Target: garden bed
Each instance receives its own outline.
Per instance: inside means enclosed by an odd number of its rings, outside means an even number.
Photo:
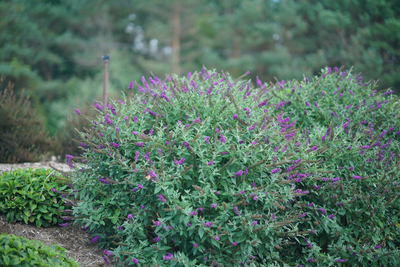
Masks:
[[[8,223],[6,217],[0,213],[0,233],[12,234],[32,240],[38,240],[42,242],[46,245],[58,244],[62,247],[66,249],[65,253],[68,258],[71,258],[80,263],[80,267],[93,266],[106,266],[103,259],[103,251],[95,244],[90,243],[92,236],[88,233],[82,231],[78,225],[74,225],[65,227],[55,226],[37,228],[34,224],[26,224],[18,222],[14,223]],[[0,173],[10,171],[11,169],[28,168],[52,168],[48,165],[50,164],[58,169],[66,172],[70,170],[67,164],[52,162],[41,162],[39,163],[4,164],[0,164]]]

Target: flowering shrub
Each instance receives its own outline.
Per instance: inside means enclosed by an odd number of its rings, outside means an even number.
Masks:
[[[244,79],[233,80],[229,75],[204,69],[200,72],[181,78],[172,76],[163,81],[151,76],[148,83],[143,77],[137,96],[131,93],[122,100],[105,107],[96,104],[95,108],[99,113],[91,128],[80,136],[87,146],[82,158],[68,156],[70,167],[75,169],[70,178],[74,181],[74,188],[80,192],[67,200],[73,208],[74,219],[93,234],[93,241],[105,249],[105,263],[112,257],[121,264],[144,266],[320,266],[368,266],[397,265],[399,261],[398,198],[399,156],[397,98],[390,94],[373,92],[375,84],[361,82],[360,77],[327,68],[314,80],[280,82],[269,87],[257,79],[257,88]],[[84,167],[78,170],[72,160],[86,161]]]

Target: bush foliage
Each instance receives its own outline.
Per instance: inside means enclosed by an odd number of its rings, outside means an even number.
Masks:
[[[29,97],[24,97],[22,93],[18,100],[14,94],[13,88],[13,84],[9,83],[5,90],[0,93],[0,163],[13,163],[38,161],[40,156],[46,153],[52,153],[61,149],[56,139],[49,137],[49,133],[44,130],[43,119],[39,118],[35,110],[30,109]],[[0,84],[5,80],[3,75],[0,79]]]
[[[92,122],[92,127],[80,135],[86,146],[82,157],[68,156],[69,163],[75,170],[70,177],[79,193],[66,199],[72,207],[74,219],[94,235],[92,242],[99,242],[106,251],[105,261],[112,257],[119,259],[120,264],[136,264],[141,266],[395,266],[399,264],[399,190],[398,179],[400,172],[398,99],[388,91],[376,92],[376,82],[363,82],[361,76],[337,69],[325,68],[313,79],[282,81],[268,85],[257,79],[255,85],[241,77],[234,81],[230,75],[204,69],[200,72],[186,77],[168,76],[164,81],[150,76],[148,83],[143,77],[137,96],[132,93],[106,107],[95,104],[98,115],[95,119],[84,116]],[[84,161],[83,168],[75,168],[73,160]]]
[[[56,137],[60,144],[61,149],[57,151],[57,155],[64,157],[68,154],[71,155],[77,155],[81,154],[84,150],[85,146],[81,141],[79,132],[84,131],[85,128],[90,128],[92,121],[88,120],[83,116],[73,116],[71,108],[69,108],[69,113],[65,117],[65,124],[63,128],[56,133]],[[77,105],[76,105],[80,112],[87,116],[91,117],[95,115],[95,111],[86,103],[84,104],[79,104],[79,99],[77,99]],[[111,98],[117,100],[118,98],[118,91],[114,95],[109,94]]]
[[[38,266],[53,266],[68,267],[81,266],[72,259],[67,260],[65,253],[66,249],[57,244],[50,246],[45,246],[42,242],[35,240],[31,240],[13,235],[7,235],[6,233],[0,234],[0,266],[19,266],[23,267]]]
[[[62,198],[63,196],[55,192],[63,192],[67,187],[65,178],[59,177],[54,170],[46,170],[43,168],[34,170],[30,168],[28,169],[19,169],[8,172],[4,172],[0,177],[0,212],[6,216],[8,223],[12,223],[16,221],[20,221],[26,223],[34,223],[38,228],[42,226],[46,227],[51,225],[64,223],[61,215],[63,215],[62,211],[65,207]]]

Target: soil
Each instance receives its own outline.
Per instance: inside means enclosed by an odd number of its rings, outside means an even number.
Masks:
[[[95,244],[90,243],[93,236],[86,232],[83,232],[78,225],[70,225],[66,227],[55,226],[36,228],[35,224],[25,224],[20,222],[12,223],[8,223],[4,215],[0,213],[0,233],[12,234],[32,240],[38,240],[42,242],[46,245],[58,244],[66,249],[65,253],[67,258],[71,258],[80,263],[80,267],[108,266],[104,263],[103,256],[103,250]],[[43,167],[47,169],[50,168],[49,163],[58,169],[65,172],[70,171],[68,165],[63,163],[49,162],[43,162],[39,163],[6,164],[0,164],[0,173],[10,171],[11,169],[22,168],[39,168]]]

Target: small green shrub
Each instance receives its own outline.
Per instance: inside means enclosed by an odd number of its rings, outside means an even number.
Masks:
[[[8,172],[4,172],[0,177],[0,212],[5,215],[9,223],[20,221],[26,223],[34,223],[38,228],[42,226],[45,227],[63,222],[61,215],[65,207],[60,194],[56,193],[66,189],[68,186],[62,183],[67,183],[67,179],[57,176],[55,170],[46,170],[43,168],[34,170],[30,168],[28,169],[19,169]],[[70,193],[65,192],[66,195]]]
[[[32,110],[30,106],[29,97],[24,97],[23,92],[18,100],[14,94],[12,84],[8,84],[5,90],[0,93],[0,163],[7,163],[32,162],[38,161],[40,156],[44,154],[53,154],[60,150],[60,146],[58,142],[55,138],[51,138],[44,128],[43,123],[44,120],[39,117],[35,110]],[[0,84],[5,80],[3,75],[0,79]]]
[[[78,222],[94,233],[93,243],[99,241],[107,256],[119,257],[120,264],[136,264],[140,266],[394,266],[400,265],[399,236],[399,180],[400,176],[398,98],[387,93],[374,92],[375,83],[361,83],[360,77],[339,70],[323,69],[321,75],[312,80],[282,82],[269,86],[257,80],[257,88],[244,79],[234,80],[224,73],[209,72],[204,68],[201,72],[181,78],[174,76],[162,81],[155,77],[149,78],[149,83],[143,78],[137,95],[130,94],[121,102],[115,102],[107,109],[96,104],[99,114],[86,133],[80,133],[87,147],[82,156],[74,160],[85,161],[84,167],[70,174],[74,182],[74,189],[81,191],[69,200]],[[68,155],[70,167],[74,167],[72,157]]]
[[[19,266],[23,267],[40,266],[46,267],[57,266],[62,266],[69,267],[80,266],[80,264],[75,262],[73,259],[67,259],[65,253],[66,249],[57,244],[48,247],[38,240],[31,240],[13,235],[8,235],[3,232],[0,236],[0,266]]]

